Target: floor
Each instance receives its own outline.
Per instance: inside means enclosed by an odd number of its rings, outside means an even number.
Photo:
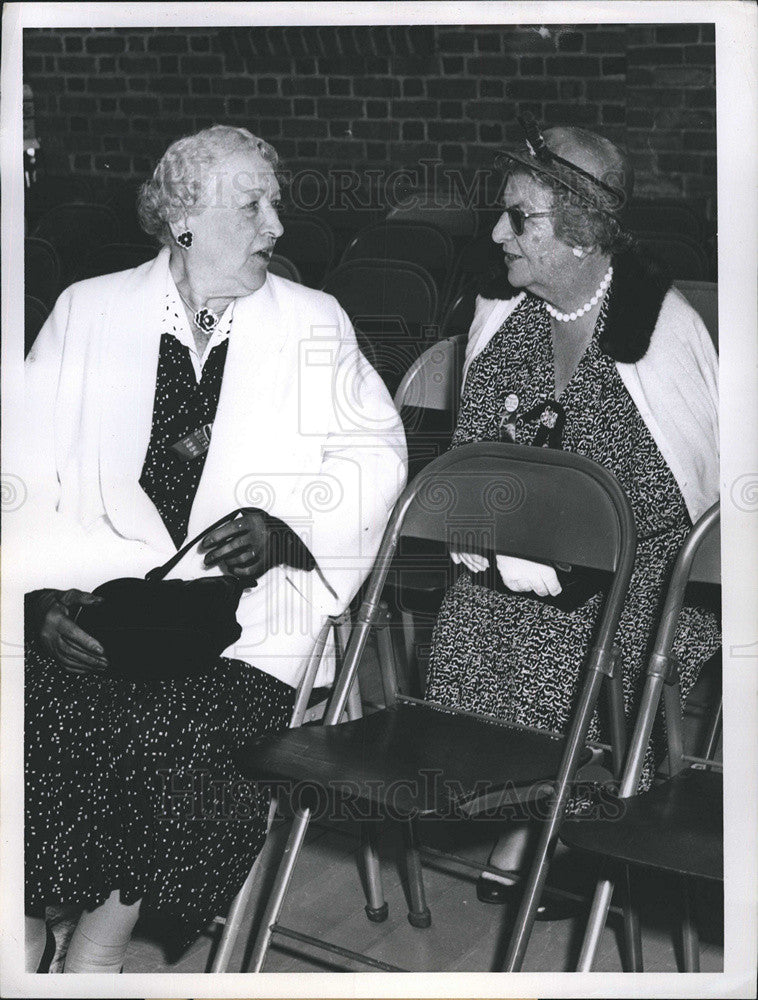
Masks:
[[[367,920],[357,864],[358,830],[345,819],[338,825],[311,825],[281,919],[281,924],[411,971],[493,971],[500,968],[508,936],[506,908],[478,902],[473,879],[425,863],[424,880],[433,923],[429,929],[412,928],[407,920],[407,901],[397,863],[399,840],[394,829],[385,826],[381,841],[381,864],[390,917],[378,925]],[[641,915],[645,971],[676,971],[680,956],[675,921],[676,886],[663,876],[639,873],[635,885]],[[182,955],[173,955],[162,946],[160,937],[147,923],[139,923],[127,955],[124,972],[159,973],[196,973],[209,971],[220,928],[212,926]],[[563,921],[535,923],[524,965],[524,971],[571,971],[575,965],[587,914],[581,914]],[[432,846],[452,845],[460,856],[485,863],[496,832],[491,823],[422,824],[422,838]],[[723,970],[723,906],[720,887],[702,886],[698,900],[702,971]],[[307,952],[307,946],[294,942],[283,942],[271,947],[264,967],[267,972],[313,972],[360,967]],[[554,861],[550,882],[558,887],[586,896],[594,887],[595,867],[579,856],[568,853]],[[230,971],[243,971],[248,967],[251,930],[260,919],[261,903],[272,875],[264,872],[254,894],[229,967]],[[619,918],[611,917],[604,932],[594,967],[596,971],[622,971]],[[714,678],[706,677],[693,694],[687,718],[689,742],[695,742],[705,719],[705,706],[712,700]],[[44,932],[42,921],[27,918],[27,967],[33,971],[42,951]],[[280,819],[271,834],[272,855],[279,858],[289,825]],[[370,683],[361,687],[367,702],[381,699]],[[374,670],[362,668],[364,675],[376,677]]]

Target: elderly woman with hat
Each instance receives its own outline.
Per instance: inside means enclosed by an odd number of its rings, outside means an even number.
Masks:
[[[478,299],[467,348],[460,410],[451,446],[494,439],[570,450],[599,462],[615,474],[631,500],[639,538],[635,569],[617,636],[623,662],[626,709],[630,712],[656,627],[666,580],[678,550],[694,521],[719,498],[717,364],[714,348],[701,319],[655,263],[641,256],[621,227],[620,216],[632,190],[632,169],[625,155],[607,139],[580,128],[552,128],[543,133],[532,119],[524,121],[525,147],[504,151],[499,162],[505,172],[503,211],[491,237],[502,249],[509,282],[517,294],[508,299]],[[567,724],[580,668],[589,648],[602,596],[602,581],[562,573],[559,568],[496,554],[452,553],[462,572],[444,599],[434,631],[427,685],[429,699],[522,724],[561,732]],[[695,606],[683,609],[674,651],[679,663],[683,698],[687,696],[702,665],[720,646],[719,622],[713,611]],[[518,870],[531,838],[529,824],[515,824],[493,851],[492,864],[506,870]],[[512,879],[480,878],[478,897],[487,902],[509,902]],[[643,783],[649,785],[661,745],[649,747]],[[596,720],[590,737],[600,736]]]
[[[325,618],[344,611],[371,567],[387,518],[405,479],[405,443],[400,421],[383,383],[358,350],[350,320],[332,297],[267,273],[268,263],[282,228],[276,151],[243,128],[215,126],[172,143],[142,189],[139,206],[142,227],[163,245],[156,258],[138,268],[77,283],[63,293],[29,354],[26,376],[25,481],[27,496],[17,529],[27,544],[24,591],[28,592],[26,684],[26,903],[33,913],[46,909],[51,936],[41,971],[119,972],[139,911],[171,919],[185,942],[228,905],[243,881],[265,838],[267,806],[246,786],[233,754],[260,735],[288,724],[298,683]],[[236,615],[241,637],[198,675],[136,680],[113,671],[106,647],[77,623],[77,615],[99,601],[91,591],[110,578],[142,577],[215,522],[240,507],[255,508],[214,530],[179,563],[172,575],[189,581],[223,573],[244,584]]]

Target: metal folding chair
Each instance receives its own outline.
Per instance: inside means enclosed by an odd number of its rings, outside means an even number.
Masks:
[[[629,501],[611,473],[583,457],[559,451],[494,443],[479,443],[456,448],[430,464],[403,492],[387,527],[323,726],[291,730],[273,737],[240,758],[250,776],[298,792],[293,798],[294,821],[253,951],[252,968],[260,972],[272,937],[301,941],[364,967],[397,968],[279,924],[279,916],[314,809],[326,804],[353,812],[364,830],[362,856],[368,888],[367,917],[378,922],[387,916],[378,863],[375,818],[395,819],[403,830],[410,901],[408,920],[416,927],[430,926],[431,916],[424,896],[417,824],[422,817],[471,817],[487,791],[528,801],[550,789],[550,809],[525,895],[524,933],[531,927],[576,770],[583,757],[586,734],[604,678],[609,680],[609,712],[617,773],[624,750],[624,716],[620,674],[613,639],[631,575],[637,540]],[[400,696],[387,708],[355,722],[338,724],[372,627],[380,613],[381,593],[401,534],[443,541],[451,548],[477,547],[545,561],[556,561],[608,571],[612,576],[566,737]]]
[[[393,393],[410,365],[430,343],[439,339],[435,323],[438,307],[438,296],[435,281],[426,269],[412,262],[381,259],[361,259],[342,263],[328,275],[322,289],[335,296],[349,316],[355,327],[360,346]]]
[[[337,663],[342,662],[352,627],[350,614],[348,610],[338,617],[328,619],[323,625],[298,688],[289,727],[295,728],[322,718],[327,708],[327,701],[311,704],[314,684],[330,632],[333,631]],[[211,971],[215,973],[226,972],[254,888],[259,878],[270,862],[270,842],[267,838],[261,851],[253,864],[243,885],[233,900],[225,917],[217,917],[216,922],[224,926],[213,959]],[[345,717],[349,720],[359,719],[362,715],[362,706],[359,686],[357,682],[351,688],[345,708]],[[270,832],[276,815],[277,801],[273,796],[269,810],[268,827]]]
[[[701,281],[711,279],[711,270],[706,251],[700,243],[683,235],[654,231],[638,231],[633,234],[646,252],[659,259],[667,265],[673,278],[679,280],[694,280]]]
[[[697,522],[680,550],[671,578],[619,791],[625,810],[618,820],[569,820],[564,824],[561,839],[571,847],[620,864],[627,908],[632,905],[628,893],[629,865],[671,872],[680,878],[683,908],[682,934],[685,971],[699,971],[697,928],[692,912],[691,879],[721,880],[723,876],[723,780],[714,763],[687,757],[683,753],[682,716],[677,670],[672,648],[687,583],[693,581],[716,584],[720,582],[719,504],[715,505]],[[669,750],[669,780],[640,795],[636,795],[644,758],[661,698],[663,698]],[[604,873],[597,884],[578,963],[578,971],[590,971],[609,911],[615,880]],[[642,971],[641,941],[634,910],[626,917],[633,936],[626,941],[631,948],[633,971]]]
[[[76,278],[78,268],[94,249],[118,242],[120,235],[120,224],[113,210],[104,205],[98,204],[71,203],[57,206],[46,213],[37,224],[33,235],[46,240],[54,246],[61,260],[63,285],[68,284]]]
[[[402,203],[391,208],[387,215],[387,222],[408,221],[429,223],[445,231],[456,240],[474,237],[477,227],[477,216],[472,208],[451,203],[450,194],[425,190],[414,190],[401,194]]]
[[[440,300],[447,289],[454,258],[454,246],[450,235],[441,228],[428,222],[403,220],[401,215],[397,221],[393,219],[367,228],[356,234],[343,253],[341,264],[351,260],[382,259],[409,261],[426,269],[433,276]]]
[[[335,246],[334,234],[330,226],[321,218],[313,214],[292,215],[282,217],[284,232],[276,244],[277,253],[293,262],[302,276],[302,282],[309,287],[316,288],[320,287],[334,260]]]
[[[155,243],[113,243],[100,247],[95,247],[88,255],[76,274],[77,280],[104,275],[136,267],[156,257],[160,249]]]
[[[685,201],[671,199],[658,199],[654,200],[632,200],[627,209],[625,223],[627,229],[633,232],[641,232],[658,231],[687,237],[698,242],[702,240],[705,229],[705,219],[698,216]]]

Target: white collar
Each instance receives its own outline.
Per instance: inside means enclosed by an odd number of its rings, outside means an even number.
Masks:
[[[169,267],[167,270],[165,306],[163,311],[162,334],[172,335],[183,345],[187,347],[196,377],[199,383],[203,368],[212,350],[229,337],[232,327],[235,299],[228,305],[209,340],[201,357],[198,353],[193,334],[180,296]]]

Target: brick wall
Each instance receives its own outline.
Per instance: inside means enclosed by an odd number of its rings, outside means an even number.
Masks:
[[[713,24],[661,25],[467,26],[160,29],[27,29],[24,33],[24,81],[32,86],[45,169],[50,173],[74,172],[97,178],[145,176],[171,139],[217,121],[243,125],[272,142],[292,169],[418,170],[420,161],[440,160],[466,178],[491,165],[498,144],[518,137],[515,115],[529,108],[546,124],[584,124],[627,146],[635,163],[638,196],[683,198],[715,219],[715,49]]]

